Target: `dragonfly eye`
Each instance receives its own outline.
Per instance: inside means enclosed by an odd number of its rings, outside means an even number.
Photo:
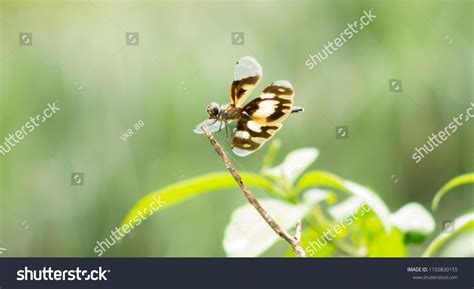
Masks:
[[[220,107],[218,103],[212,102],[214,103],[210,103],[207,107],[207,113],[208,113],[210,117],[214,117],[218,116],[218,115],[220,111]]]

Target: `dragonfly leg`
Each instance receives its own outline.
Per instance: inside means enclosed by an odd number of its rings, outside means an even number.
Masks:
[[[226,138],[230,137],[229,136],[229,129],[230,131],[229,125],[227,121],[225,121],[226,134]]]
[[[223,126],[223,122],[221,121],[219,125],[219,129],[218,132],[220,132],[222,130]]]

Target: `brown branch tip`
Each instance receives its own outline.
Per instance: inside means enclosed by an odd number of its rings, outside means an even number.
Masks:
[[[228,157],[222,147],[217,141],[207,127],[206,125],[201,128],[215,149],[216,152],[222,160],[249,202],[255,208],[265,221],[272,229],[276,233],[283,239],[288,242],[298,257],[307,257],[301,245],[301,220],[297,220],[296,225],[296,231],[295,236],[292,236],[281,227],[268,213],[261,205],[252,193],[244,183],[241,177]]]

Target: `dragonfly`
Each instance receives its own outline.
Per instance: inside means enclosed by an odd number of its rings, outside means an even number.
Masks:
[[[210,132],[216,132],[221,131],[225,126],[226,132],[229,130],[229,124],[234,121],[237,121],[235,132],[232,142],[232,151],[238,156],[244,157],[258,150],[282,128],[283,122],[290,114],[303,111],[302,107],[293,106],[294,95],[294,91],[293,87],[289,81],[283,80],[276,81],[267,86],[258,97],[247,103],[246,101],[262,78],[262,67],[253,57],[245,56],[236,62],[234,73],[234,78],[230,90],[230,103],[224,105],[214,102],[209,103],[206,110],[209,117],[195,127],[194,132],[198,134],[204,134],[202,127],[206,126]]]

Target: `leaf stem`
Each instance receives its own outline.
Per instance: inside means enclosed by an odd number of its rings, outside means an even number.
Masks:
[[[224,151],[222,147],[217,141],[212,134],[205,125],[202,128],[202,129],[217,153],[224,163],[224,164],[231,174],[241,189],[245,196],[249,202],[258,212],[267,223],[273,230],[277,234],[282,238],[288,242],[298,257],[306,257],[305,251],[303,249],[301,245],[301,221],[297,219],[296,228],[296,235],[292,236],[281,227],[268,213],[261,205],[252,193],[243,182],[242,178],[236,170],[234,166]]]

